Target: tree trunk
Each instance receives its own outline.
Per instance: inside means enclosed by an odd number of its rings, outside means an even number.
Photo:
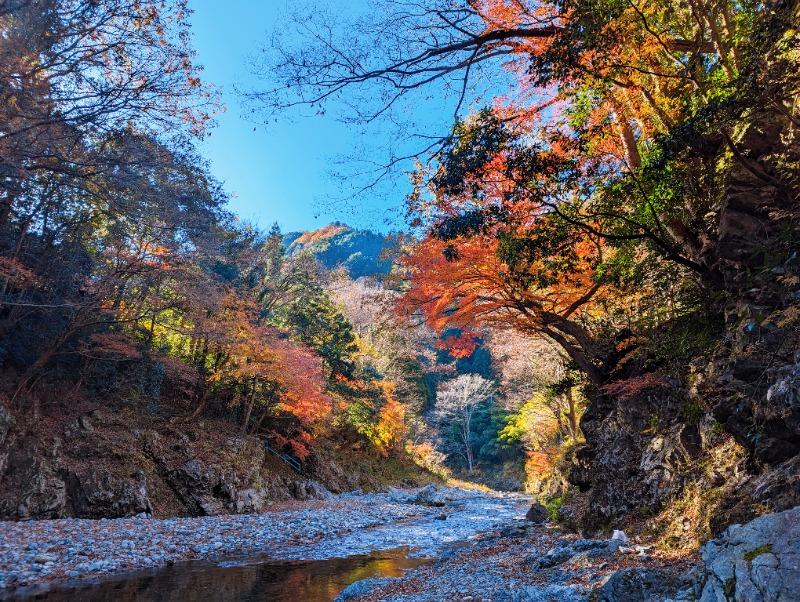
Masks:
[[[587,376],[595,386],[600,386],[604,383],[600,370],[595,366],[591,362],[586,356],[561,333],[551,328],[542,328],[542,333],[550,338],[562,347],[567,354]]]
[[[609,101],[616,118],[616,124],[620,132],[620,137],[626,157],[630,169],[635,169],[641,166],[641,158],[637,146],[634,132],[628,120],[625,109],[613,95],[613,93],[609,95]]]
[[[246,433],[250,417],[254,406],[258,382],[257,377],[253,382],[251,392],[249,398],[245,416],[244,417],[241,429],[241,433],[244,434]]]
[[[570,434],[573,443],[575,443],[577,438],[578,422],[573,393],[571,386],[566,389],[565,395],[568,406],[568,415]]]

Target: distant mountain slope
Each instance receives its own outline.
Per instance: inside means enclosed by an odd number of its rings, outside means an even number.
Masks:
[[[381,254],[389,245],[384,235],[367,230],[357,230],[341,223],[335,222],[315,231],[287,233],[284,237],[284,242],[290,254],[305,250],[312,252],[323,265],[331,269],[341,265],[347,269],[353,279],[365,276],[379,276],[388,274],[391,268],[391,262],[380,258]]]

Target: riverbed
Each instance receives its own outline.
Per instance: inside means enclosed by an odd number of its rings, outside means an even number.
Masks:
[[[423,491],[394,490],[377,494],[347,494],[320,501],[277,503],[261,514],[166,519],[138,518],[103,520],[70,519],[0,523],[0,598],[63,600],[233,600],[331,601],[348,583],[371,576],[395,577],[468,543],[483,534],[522,520],[530,499],[521,495],[429,486]]]

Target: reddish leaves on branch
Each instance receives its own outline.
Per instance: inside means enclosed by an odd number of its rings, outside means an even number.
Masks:
[[[449,336],[443,339],[439,339],[435,344],[437,349],[448,351],[451,356],[456,359],[466,358],[472,355],[472,354],[478,346],[478,340],[474,334],[466,332],[458,336]]]
[[[668,382],[660,375],[652,373],[648,373],[641,376],[634,377],[627,379],[610,383],[601,388],[601,393],[612,396],[618,397],[624,400],[629,399],[647,392],[668,391],[672,388]]]
[[[591,253],[578,248],[573,270],[548,284],[535,284],[530,277],[544,274],[550,269],[542,263],[527,264],[521,274],[498,258],[498,238],[475,236],[456,239],[458,253],[447,253],[454,243],[427,237],[420,241],[405,258],[404,263],[409,272],[410,289],[399,303],[399,311],[405,315],[422,314],[430,325],[441,332],[451,327],[466,330],[482,324],[513,329],[523,333],[545,335],[561,345],[567,353],[590,377],[599,381],[600,377],[592,361],[592,340],[575,318],[588,311],[594,298],[600,298],[600,287],[593,282]],[[550,278],[541,278],[542,283],[548,282]]]

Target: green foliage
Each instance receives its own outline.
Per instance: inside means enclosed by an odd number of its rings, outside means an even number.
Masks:
[[[544,504],[547,509],[550,520],[555,522],[557,520],[557,516],[558,510],[562,507],[566,500],[566,495],[562,495],[560,496],[556,496],[545,500]]]
[[[649,343],[642,348],[641,352],[653,354],[648,361],[655,365],[663,366],[676,373],[683,373],[688,363],[697,357],[707,356],[717,346],[722,327],[722,323],[705,316],[699,320],[697,314],[691,313],[675,319],[654,332]]]
[[[314,349],[329,368],[331,377],[342,376],[351,376],[354,369],[352,355],[358,350],[352,330],[352,326],[347,319],[333,303],[321,287],[313,286],[304,291],[297,291],[297,297],[272,317],[272,321],[292,333],[293,338]]]
[[[686,421],[695,422],[704,416],[706,412],[704,407],[695,399],[687,399],[682,402],[679,412]]]

